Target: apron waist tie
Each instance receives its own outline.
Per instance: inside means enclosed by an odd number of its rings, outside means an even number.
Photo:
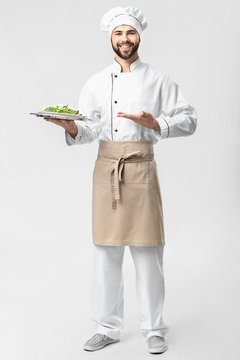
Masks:
[[[136,152],[129,153],[117,159],[108,158],[104,156],[98,155],[98,159],[100,159],[104,161],[110,161],[114,163],[110,173],[111,192],[112,198],[112,209],[116,209],[116,200],[120,199],[119,182],[123,180],[122,177],[122,172],[124,167],[124,163],[127,162],[133,162],[148,161],[153,159],[154,155],[151,153],[144,156],[144,154],[140,151],[134,151]]]

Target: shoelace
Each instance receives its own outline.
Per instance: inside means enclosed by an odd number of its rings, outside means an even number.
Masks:
[[[91,341],[92,344],[95,344],[101,340],[106,340],[107,338],[107,336],[103,334],[99,333],[98,333],[94,335]]]
[[[159,341],[158,337],[159,338],[164,341],[165,339],[163,337],[157,336],[152,336],[151,339],[152,342],[157,342]]]

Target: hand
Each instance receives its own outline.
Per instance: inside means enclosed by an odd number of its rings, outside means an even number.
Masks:
[[[129,114],[122,112],[118,112],[117,115],[119,117],[124,117],[128,118],[141,125],[151,129],[160,130],[160,127],[158,121],[153,117],[151,113],[143,111],[142,111],[138,114]]]
[[[47,118],[49,117],[44,117],[44,120],[52,122],[62,127],[69,132],[70,135],[74,138],[75,138],[78,132],[78,129],[74,121],[74,120],[57,119]]]
[[[52,122],[66,129],[69,128],[69,124],[71,128],[72,126],[73,128],[74,120],[57,119],[50,118],[46,117],[44,117],[44,120]]]

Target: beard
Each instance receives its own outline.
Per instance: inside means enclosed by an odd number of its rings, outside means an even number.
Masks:
[[[131,43],[124,43],[127,45],[131,45],[131,48],[127,51],[120,47],[119,45],[115,46],[113,44],[111,39],[111,41],[112,47],[114,51],[120,58],[124,59],[128,59],[132,57],[137,51],[140,44],[140,39],[138,43],[134,45]]]

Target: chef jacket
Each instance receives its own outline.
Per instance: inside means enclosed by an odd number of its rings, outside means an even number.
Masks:
[[[79,112],[88,118],[86,121],[80,121],[76,120],[75,123],[78,129],[78,133],[74,140],[65,129],[65,140],[68,145],[90,143],[96,139],[100,140],[123,141],[150,141],[154,144],[161,140],[172,137],[187,136],[194,133],[197,125],[197,118],[196,111],[186,100],[179,89],[179,85],[175,82],[165,73],[161,73],[148,64],[143,62],[139,57],[130,64],[130,72],[121,72],[121,64],[114,58],[112,64],[89,78],[83,87],[79,97],[78,108]],[[158,122],[160,126],[160,131],[143,126],[125,117],[117,117],[117,112],[124,112],[130,114],[137,114],[141,111],[149,112]]]

